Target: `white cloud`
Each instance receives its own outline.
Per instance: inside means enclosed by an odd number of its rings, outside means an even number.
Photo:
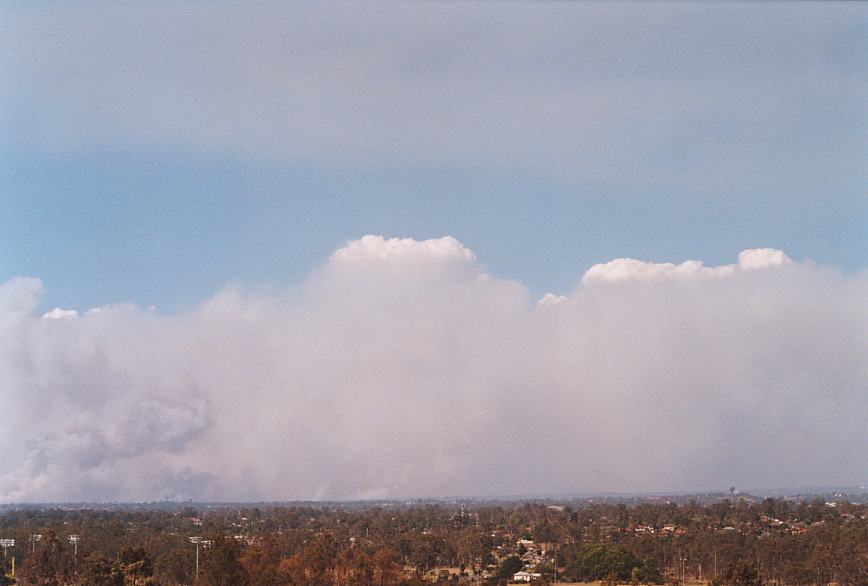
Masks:
[[[762,248],[758,249],[750,249],[742,251],[738,256],[738,267],[744,269],[760,269],[772,267],[777,267],[792,264],[792,260],[785,255],[782,251],[769,248]]]
[[[455,238],[450,236],[420,241],[409,238],[386,238],[375,235],[365,235],[361,239],[351,241],[331,255],[332,262],[345,262],[349,263],[371,261],[381,261],[401,259],[420,259],[443,258],[456,259],[469,262],[475,260],[474,254]]]
[[[552,293],[546,293],[543,297],[538,300],[539,305],[555,305],[567,301],[567,297],[560,295],[556,295]]]
[[[63,309],[58,307],[42,315],[43,318],[48,319],[58,319],[73,318],[78,316],[77,310],[71,309]]]
[[[587,284],[626,281],[696,280],[729,277],[741,270],[766,269],[792,264],[792,260],[779,250],[766,248],[744,250],[739,254],[737,263],[718,267],[705,267],[701,261],[688,260],[676,265],[672,263],[655,263],[626,258],[621,258],[593,266],[582,276],[582,283]]]
[[[449,237],[424,241],[369,236],[347,244],[299,286],[283,293],[247,293],[237,288],[224,289],[192,311],[167,316],[121,303],[63,321],[42,319],[37,309],[44,288],[37,279],[14,279],[0,285],[0,404],[13,416],[0,420],[0,500],[201,498],[206,499],[272,499],[625,490],[864,483],[868,371],[867,275],[844,276],[835,270],[789,260],[779,250],[744,251],[735,265],[705,267],[697,260],[675,265],[620,261],[592,267],[589,279],[566,298],[549,295],[536,304],[522,285],[486,275],[463,244]]]

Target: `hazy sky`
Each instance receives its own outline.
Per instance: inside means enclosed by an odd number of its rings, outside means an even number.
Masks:
[[[295,4],[179,3],[117,4],[8,2],[0,10],[0,406],[11,415],[0,419],[0,500],[122,498],[332,498],[622,490],[674,490],[868,482],[868,73],[868,8],[862,4],[405,3]]]

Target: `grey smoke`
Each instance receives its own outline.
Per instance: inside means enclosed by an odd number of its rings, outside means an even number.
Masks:
[[[5,415],[0,423],[0,500],[183,499],[305,499],[537,493],[591,490],[685,490],[723,487],[861,483],[868,469],[868,344],[868,278],[789,259],[777,250],[748,251],[729,267],[652,264],[623,259],[592,268],[572,293],[536,302],[523,285],[484,274],[472,253],[451,237],[423,242],[369,237],[348,244],[291,291],[266,292],[227,287],[191,311],[172,315],[124,304],[83,311],[38,312],[42,283],[19,277],[0,285],[0,399]]]

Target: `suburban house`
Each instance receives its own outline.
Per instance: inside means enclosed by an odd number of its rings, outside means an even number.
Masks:
[[[542,573],[533,573],[521,570],[523,571],[516,572],[513,576],[513,581],[519,583],[529,583],[533,580],[542,578]]]

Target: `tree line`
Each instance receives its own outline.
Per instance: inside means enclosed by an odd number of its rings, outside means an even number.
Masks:
[[[868,524],[865,504],[816,500],[738,499],[719,498],[713,502],[552,503],[442,503],[405,506],[394,504],[364,507],[327,506],[191,507],[173,510],[122,510],[7,508],[0,513],[0,538],[15,539],[15,546],[7,550],[2,574],[10,575],[15,557],[15,579],[19,585],[119,586],[206,586],[215,585],[252,586],[412,586],[433,582],[503,584],[528,563],[524,543],[534,543],[540,553],[532,568],[546,583],[565,579],[626,584],[672,583],[701,579],[717,586],[789,586],[814,585],[863,586],[868,583]],[[68,540],[72,534],[80,537],[76,546]],[[6,576],[0,583],[14,583]]]

